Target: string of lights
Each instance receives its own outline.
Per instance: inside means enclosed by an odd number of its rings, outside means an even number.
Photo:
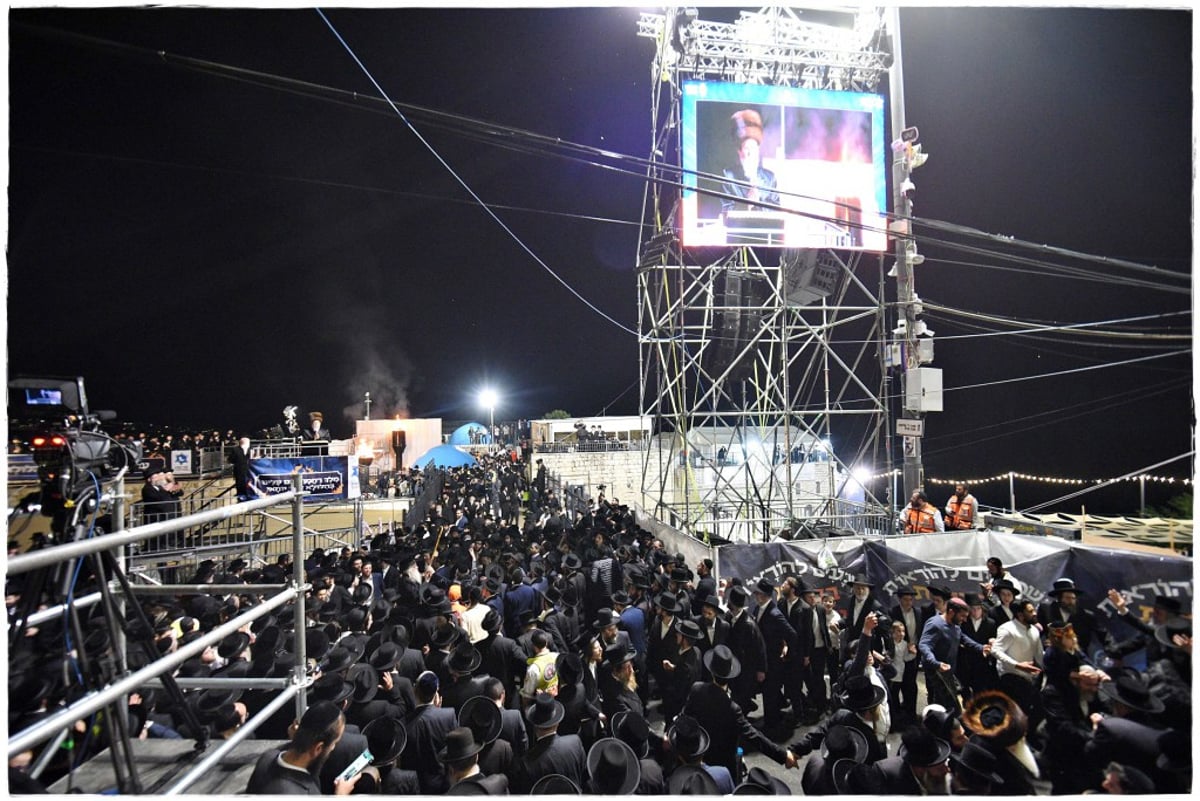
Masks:
[[[959,484],[973,486],[1017,479],[1048,484],[1073,485],[1081,485],[1126,482],[1149,482],[1190,486],[1194,483],[1194,479],[1144,474],[1129,475],[1113,478],[1070,478],[1050,476],[1042,476],[1012,471],[986,477],[965,479],[961,478],[950,479],[927,477],[924,483],[953,486]],[[870,480],[878,480],[902,475],[902,470],[894,469],[886,472],[871,474]]]

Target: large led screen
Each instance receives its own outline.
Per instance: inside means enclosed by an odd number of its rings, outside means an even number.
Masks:
[[[684,247],[743,245],[883,251],[887,249],[884,108],[884,98],[877,94],[687,80],[682,86],[681,141],[683,176],[681,239]]]

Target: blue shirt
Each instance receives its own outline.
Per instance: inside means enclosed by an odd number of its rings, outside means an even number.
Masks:
[[[960,627],[947,622],[944,615],[940,614],[931,617],[925,624],[918,646],[922,666],[927,669],[937,669],[940,663],[949,664],[953,670],[956,666],[957,655],[960,644],[982,653],[983,646],[963,634]]]

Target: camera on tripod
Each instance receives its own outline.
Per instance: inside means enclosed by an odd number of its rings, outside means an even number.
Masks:
[[[101,430],[101,422],[115,419],[115,413],[107,411],[92,412],[89,408],[83,377],[19,377],[9,382],[9,426],[27,432],[40,484],[39,498],[43,515],[57,518],[88,494],[88,490],[114,478],[123,467],[135,467],[140,457],[140,446],[120,442]]]

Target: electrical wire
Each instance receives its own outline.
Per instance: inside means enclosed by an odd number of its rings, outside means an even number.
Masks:
[[[1196,453],[1193,449],[1174,457],[1159,462],[1098,483],[1093,486],[1020,510],[1022,514],[1028,514],[1044,508],[1071,500],[1124,480],[1149,472],[1158,468],[1192,456]]]
[[[534,154],[562,156],[648,181],[719,197],[728,195],[685,185],[681,179],[684,174],[725,182],[725,177],[690,171],[664,163],[474,119],[391,100],[386,94],[380,98],[214,62],[131,46],[97,37],[23,25],[13,27],[82,42],[106,49],[153,58],[165,63],[298,95],[317,98],[378,113],[382,110],[366,108],[364,104],[384,104],[412,128],[409,118],[426,120],[431,126],[445,128],[461,136],[481,138],[498,147]],[[1169,282],[1190,282],[1190,274],[1025,241],[948,222],[918,217],[909,217],[913,227],[1009,247],[1036,251],[1112,268],[1126,269],[1156,278],[1158,282],[1133,278],[1108,278],[1105,282],[1116,286],[1144,288],[1190,295],[1190,286],[1176,287]],[[1085,280],[1097,280],[1095,272],[1015,254],[1006,254],[943,239],[910,233],[906,236],[890,235],[920,243],[933,244],[1036,268],[1038,274],[1075,277]],[[664,180],[650,171],[681,176],[675,180]],[[835,222],[833,217],[815,214],[800,215]],[[894,214],[883,212],[884,219],[899,219]],[[861,223],[858,227],[868,230],[882,230]],[[799,193],[789,193],[797,197],[807,197]],[[626,332],[632,331],[616,322]]]
[[[1141,387],[1116,395],[1027,415],[1019,420],[972,427],[968,437],[964,439],[964,433],[948,433],[925,437],[923,442],[927,445],[953,439],[955,444],[923,450],[926,455],[940,454],[966,447],[971,447],[979,443],[1007,437],[1068,420],[1075,419],[1168,393],[1190,383],[1190,378],[1181,378],[1148,387]],[[1040,417],[1050,417],[1053,419],[1013,428],[1014,424],[1023,424]],[[1072,414],[1063,414],[1070,410],[1089,406],[1095,407]],[[1002,433],[980,436],[984,432],[996,429],[1004,429]],[[1099,401],[1107,401],[1100,406],[1095,405]]]
[[[1192,353],[1192,349],[1188,348],[1167,353],[1138,357],[1116,362],[1108,362],[1091,366],[1063,370],[1022,377],[1018,377],[974,384],[943,388],[943,393],[957,391],[983,388],[1007,384],[1073,374],[1101,369],[1123,366]]]
[[[454,179],[477,203],[510,238],[561,285],[592,311],[619,329],[636,337],[640,335],[637,331],[628,327],[602,310],[585,297],[560,276],[523,241],[478,195],[475,191],[416,128],[393,102],[369,70],[329,20],[319,7],[315,10],[363,73],[392,107],[398,117]]]

